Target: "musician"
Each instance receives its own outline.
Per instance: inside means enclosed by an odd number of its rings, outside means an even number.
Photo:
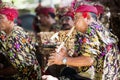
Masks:
[[[40,5],[38,5],[35,10],[36,16],[33,22],[33,28],[35,32],[38,32],[36,33],[43,31],[41,32],[45,31],[46,32],[51,31],[55,31],[55,32],[60,30],[60,27],[55,18],[56,17],[55,14],[55,9],[51,7],[44,7]]]
[[[0,74],[0,78],[1,76],[6,78],[1,80],[41,80],[41,70],[38,62],[36,58],[35,51],[35,44],[30,37],[27,32],[24,31],[24,29],[22,29],[22,27],[17,26],[14,22],[15,18],[17,18],[18,14],[18,13],[17,9],[13,6],[13,4],[6,2],[2,2],[4,3],[0,3],[0,55],[2,55],[2,57],[0,57],[0,63],[3,63],[3,65],[1,65]]]
[[[62,26],[61,29],[62,30],[70,30],[74,25],[74,20],[73,22],[74,16],[74,11],[68,11],[60,18],[60,22]]]
[[[77,33],[75,37],[75,45],[74,49],[75,49],[74,53],[74,57],[70,57],[68,53],[67,55],[67,49],[63,47],[59,53],[56,52],[51,54],[48,61],[50,65],[56,64],[59,65],[65,64],[64,65],[79,67],[80,68],[79,71],[80,73],[84,73],[88,71],[91,67],[94,67],[94,71],[92,71],[94,74],[92,79],[97,80],[118,80],[119,68],[120,64],[119,63],[120,59],[119,58],[119,51],[117,46],[118,40],[116,36],[114,35],[102,25],[100,25],[97,21],[97,10],[94,6],[86,4],[82,4],[84,5],[80,5],[75,11],[74,21],[76,23],[74,24],[77,31]],[[86,79],[81,79],[84,80]],[[63,78],[62,80],[64,80]]]

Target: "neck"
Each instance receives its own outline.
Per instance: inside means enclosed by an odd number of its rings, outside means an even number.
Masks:
[[[52,24],[56,23],[56,21],[54,20],[52,20],[51,23]]]
[[[49,22],[50,20],[50,25],[54,24],[55,23],[57,22],[52,18],[50,16],[49,20],[50,18]]]
[[[5,31],[7,35],[9,35],[13,29],[14,25],[15,24],[11,24]]]

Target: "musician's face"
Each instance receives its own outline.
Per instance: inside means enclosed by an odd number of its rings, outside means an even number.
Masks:
[[[82,13],[76,13],[74,17],[74,23],[76,30],[82,32],[82,33],[86,32],[86,31],[88,27],[88,25],[85,19],[83,18]]]
[[[3,31],[6,30],[9,24],[9,21],[5,15],[1,14],[0,15],[0,31],[3,30]]]
[[[60,21],[62,25],[62,30],[68,30],[72,28],[74,24],[73,19],[69,16],[63,16],[60,20]]]
[[[40,19],[42,27],[43,26],[48,26],[48,16],[46,16],[43,14],[39,14]]]

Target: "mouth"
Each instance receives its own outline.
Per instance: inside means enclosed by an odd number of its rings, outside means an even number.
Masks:
[[[71,29],[71,26],[68,24],[63,24],[61,29],[63,30],[67,30]]]

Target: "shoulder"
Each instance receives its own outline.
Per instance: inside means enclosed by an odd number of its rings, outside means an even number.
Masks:
[[[25,32],[25,31],[22,27],[18,26],[14,26],[14,27],[13,31],[16,32]]]
[[[8,40],[14,42],[12,41],[17,41],[18,42],[24,39],[24,40],[28,40],[31,41],[31,39],[29,33],[25,31],[22,27],[17,26],[16,25],[10,34]]]
[[[11,34],[11,36],[15,37],[16,36],[29,36],[28,32],[25,31],[22,27],[18,26],[14,26],[14,28]]]
[[[118,41],[118,37],[117,39],[116,35],[112,34],[108,28],[107,30],[107,28],[100,24],[94,24],[91,26],[94,32],[96,32],[96,34],[103,43],[108,44],[117,43]]]

